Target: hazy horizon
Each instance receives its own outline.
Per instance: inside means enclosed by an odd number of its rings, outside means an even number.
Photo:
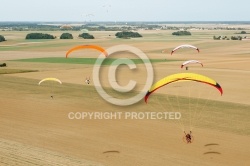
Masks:
[[[171,0],[158,0],[146,2],[142,0],[138,0],[134,1],[130,0],[126,2],[119,0],[106,0],[108,1],[94,0],[90,1],[82,0],[60,1],[62,0],[44,0],[40,1],[26,0],[19,1],[11,0],[1,0],[2,7],[0,11],[0,22],[61,22],[80,22],[84,21],[99,22],[162,22],[169,22],[173,21],[177,22],[194,21],[208,21],[212,22],[221,21],[250,21],[248,10],[248,6],[250,6],[250,2],[246,0],[232,1],[234,0],[220,0],[222,1],[212,0],[203,2],[199,0],[193,0],[187,1],[181,0],[177,1]]]
[[[198,23],[206,24],[215,23],[235,24],[240,23],[250,24],[250,21],[229,21],[220,20],[216,21],[117,21],[117,23],[164,23],[162,24],[166,23],[179,24],[185,23],[189,23],[193,24]],[[0,21],[0,23],[83,23],[83,21],[70,21],[64,20],[66,21]],[[85,22],[88,23],[114,23],[114,21],[92,21],[90,22]]]

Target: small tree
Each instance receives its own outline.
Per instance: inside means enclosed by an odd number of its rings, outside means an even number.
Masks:
[[[240,35],[241,34],[246,34],[246,31],[241,31]]]
[[[63,33],[60,37],[60,39],[73,39],[73,35],[69,33]]]
[[[87,33],[86,33],[79,34],[79,37],[81,37],[85,39],[94,39],[94,36]]]
[[[242,40],[242,37],[240,36],[231,36],[231,40]]]
[[[5,41],[7,40],[3,37],[5,36],[0,35],[0,42]]]
[[[221,36],[215,37],[217,36],[213,36],[213,39],[216,40],[221,40]]]

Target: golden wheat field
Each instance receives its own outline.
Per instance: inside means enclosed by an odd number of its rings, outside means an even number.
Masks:
[[[0,67],[0,165],[20,165],[24,166],[35,165],[102,166],[161,166],[165,165],[174,166],[233,166],[237,165],[246,166],[250,165],[250,63],[250,40],[235,41],[229,40],[213,40],[213,35],[233,35],[237,31],[208,30],[192,31],[192,36],[179,37],[171,35],[172,31],[145,30],[139,32],[144,37],[135,39],[115,39],[115,32],[89,32],[95,36],[95,40],[77,39],[79,32],[72,32],[74,39],[70,40],[63,40],[58,38],[53,40],[25,40],[26,32],[4,31],[0,33],[8,40],[0,43],[0,63],[6,63],[7,67]],[[223,89],[223,96],[212,88],[195,84],[183,83],[166,86],[158,90],[151,96],[147,104],[142,100],[134,105],[126,106],[115,106],[105,101],[96,91],[92,81],[89,85],[85,84],[86,76],[93,80],[93,64],[86,64],[50,62],[42,62],[37,58],[65,58],[66,51],[75,46],[84,44],[89,45],[98,45],[106,49],[118,45],[129,45],[140,49],[151,59],[160,61],[152,63],[154,71],[154,82],[172,74],[184,72],[191,72],[205,75],[217,81]],[[69,119],[69,112],[99,112],[120,113],[133,112],[163,112],[179,111],[183,114],[181,122],[177,120],[147,119]],[[129,80],[135,80],[137,84],[136,89],[125,97],[135,94],[142,90],[146,80],[146,70],[144,64],[137,64],[137,70],[131,70],[125,65],[119,67],[116,76],[117,82],[122,86],[128,85]],[[112,90],[107,75],[110,66],[106,65],[101,68],[101,81],[107,92],[113,96],[120,97],[117,93]],[[81,58],[97,58],[100,53],[94,50],[88,49],[72,53],[68,59]],[[205,67],[197,65],[190,66],[188,71],[180,68],[182,62],[191,59],[201,60]],[[62,80],[62,85],[56,84],[52,86],[48,84],[38,85],[38,81],[48,77],[54,77]],[[199,53],[191,49],[181,49],[170,55],[171,50],[180,44],[189,44],[194,45],[201,49]],[[188,144],[183,141],[183,130],[187,131],[192,130],[194,139],[193,143]],[[111,56],[115,58],[137,58],[134,54],[124,51]],[[64,32],[43,32],[59,36]],[[189,112],[182,111],[186,107],[190,107]],[[26,61],[22,59],[32,59],[35,61]]]

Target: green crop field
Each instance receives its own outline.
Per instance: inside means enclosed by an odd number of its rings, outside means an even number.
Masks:
[[[25,62],[29,62],[46,63],[57,63],[74,64],[89,64],[94,65],[96,62],[97,58],[65,58],[55,57],[53,58],[35,58],[25,59],[13,60],[14,61]],[[144,60],[148,63],[166,62],[181,61],[179,60],[173,60],[155,59],[152,59],[148,60]],[[107,59],[103,59],[103,61],[102,65],[111,65],[117,59],[113,58],[105,58]],[[141,59],[130,59],[132,60],[134,64],[142,64],[143,62],[143,60]]]

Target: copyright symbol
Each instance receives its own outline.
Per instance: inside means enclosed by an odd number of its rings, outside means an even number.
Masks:
[[[106,51],[110,57],[113,53],[121,52],[125,52],[123,51],[129,52],[135,55],[142,60],[143,63],[146,69],[146,75],[147,73],[146,82],[143,88],[139,93],[134,96],[124,99],[122,99],[116,98],[108,94],[103,88],[100,81],[100,70],[101,66],[105,59],[103,58],[103,54],[100,54],[98,58],[95,63],[93,70],[93,82],[96,89],[99,94],[103,99],[112,104],[122,106],[126,106],[134,104],[140,101],[145,95],[148,90],[151,86],[153,82],[153,68],[147,55],[144,53],[139,49],[135,47],[126,45],[119,45],[108,48]],[[117,83],[116,78],[116,74],[117,70],[120,65],[127,65],[131,71],[137,68],[136,65],[133,60],[126,58],[121,58],[119,59],[115,59],[110,66],[108,72],[108,80],[113,90],[114,90],[121,93],[128,93],[132,91],[135,87],[137,83],[135,80],[129,80],[129,83],[125,86],[121,86]]]

